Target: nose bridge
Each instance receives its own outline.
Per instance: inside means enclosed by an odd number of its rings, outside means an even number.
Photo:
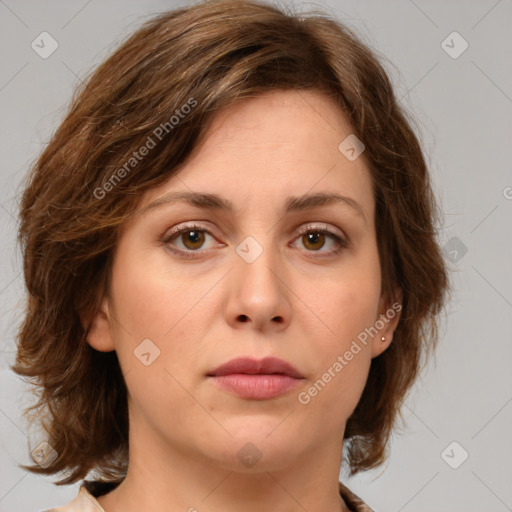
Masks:
[[[267,323],[272,321],[281,323],[289,321],[289,298],[283,283],[284,279],[280,274],[284,268],[280,259],[280,251],[275,248],[273,239],[270,233],[262,229],[258,233],[248,236],[239,243],[235,250],[235,269],[231,274],[232,284],[228,310],[228,315],[231,322],[252,322],[261,329]]]
[[[237,259],[236,264],[237,270],[236,274],[241,286],[241,289],[247,297],[253,296],[264,295],[266,300],[272,299],[274,295],[279,292],[279,284],[276,275],[280,266],[278,260],[272,238],[269,234],[262,232],[253,236],[247,236],[236,248]]]

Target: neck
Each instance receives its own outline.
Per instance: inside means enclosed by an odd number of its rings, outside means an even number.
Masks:
[[[349,512],[348,508],[339,495],[339,471],[341,463],[342,442],[339,438],[328,440],[322,439],[320,444],[290,456],[286,454],[270,455],[271,448],[252,467],[244,467],[238,459],[212,457],[195,451],[182,443],[172,444],[153,434],[139,422],[131,423],[130,434],[130,459],[126,478],[116,489],[97,499],[106,512],[133,512],[143,510],[165,510],[169,512],[201,512],[205,510],[221,510],[225,512],[260,512],[265,509],[280,512],[296,512],[300,510],[311,512]]]

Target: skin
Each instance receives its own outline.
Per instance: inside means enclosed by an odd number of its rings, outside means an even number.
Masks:
[[[360,332],[371,326],[391,307],[381,296],[381,275],[374,221],[375,205],[369,172],[362,156],[351,162],[337,149],[352,129],[330,98],[314,91],[277,91],[241,101],[217,114],[204,139],[180,173],[143,196],[136,214],[121,227],[114,257],[111,288],[93,322],[87,341],[98,351],[116,350],[129,392],[130,462],[126,479],[117,489],[97,499],[106,512],[133,512],[143,510],[192,511],[333,511],[349,510],[339,495],[338,484],[345,424],[360,399],[372,360],[389,347],[400,315],[396,314],[308,404],[299,403],[297,394],[310,388],[349,348]],[[305,377],[297,388],[271,400],[246,400],[215,387],[205,374],[237,356],[276,356],[292,363]],[[181,201],[142,211],[144,207],[171,191],[215,193],[233,202],[235,213],[201,209]],[[285,197],[332,191],[352,198],[362,206],[364,217],[348,205],[338,203],[285,214]],[[348,246],[335,255],[336,241],[327,235],[311,242],[296,230],[309,226],[326,228],[350,241]],[[248,235],[256,239],[264,252],[250,264],[234,250]],[[163,242],[171,227],[183,226],[194,220],[205,236],[202,244],[188,234]],[[161,352],[147,367],[133,354],[142,341],[149,338]],[[250,441],[262,457],[251,467],[244,465],[236,454]],[[190,259],[173,252],[171,248],[194,253]]]

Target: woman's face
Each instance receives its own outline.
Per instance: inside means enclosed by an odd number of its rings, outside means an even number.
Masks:
[[[163,185],[144,195],[137,213],[121,229],[113,263],[110,297],[105,298],[87,340],[96,350],[117,352],[129,393],[130,443],[139,441],[161,448],[160,454],[179,453],[237,471],[281,469],[313,453],[340,453],[344,428],[363,391],[371,360],[388,347],[398,316],[381,322],[391,306],[380,301],[381,277],[374,222],[374,200],[370,175],[362,157],[353,159],[349,138],[339,150],[340,145],[351,133],[350,126],[330,99],[314,91],[277,91],[238,103],[218,114],[204,140],[183,169]],[[259,375],[238,375],[248,368],[231,369],[231,376],[221,376],[214,371],[224,363],[240,357],[254,359]],[[283,368],[258,366],[258,361],[271,356],[291,364],[301,376],[267,375]],[[318,195],[340,196],[340,200],[319,200]],[[178,192],[183,198],[170,201]]]

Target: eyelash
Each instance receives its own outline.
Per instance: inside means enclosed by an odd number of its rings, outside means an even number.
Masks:
[[[323,252],[321,256],[312,256],[315,258],[322,258],[337,255],[343,250],[349,247],[349,242],[333,232],[325,228],[305,227],[299,230],[297,238],[307,233],[322,234],[330,237],[337,243],[337,248],[330,251]],[[169,244],[174,239],[187,232],[194,231],[199,231],[204,232],[215,238],[208,230],[196,224],[192,223],[174,229],[162,238],[162,242],[165,244]],[[202,252],[206,252],[209,250],[202,250],[200,249],[195,251],[172,248],[172,251],[182,256],[193,258]],[[314,251],[306,251],[309,252],[316,252]]]

